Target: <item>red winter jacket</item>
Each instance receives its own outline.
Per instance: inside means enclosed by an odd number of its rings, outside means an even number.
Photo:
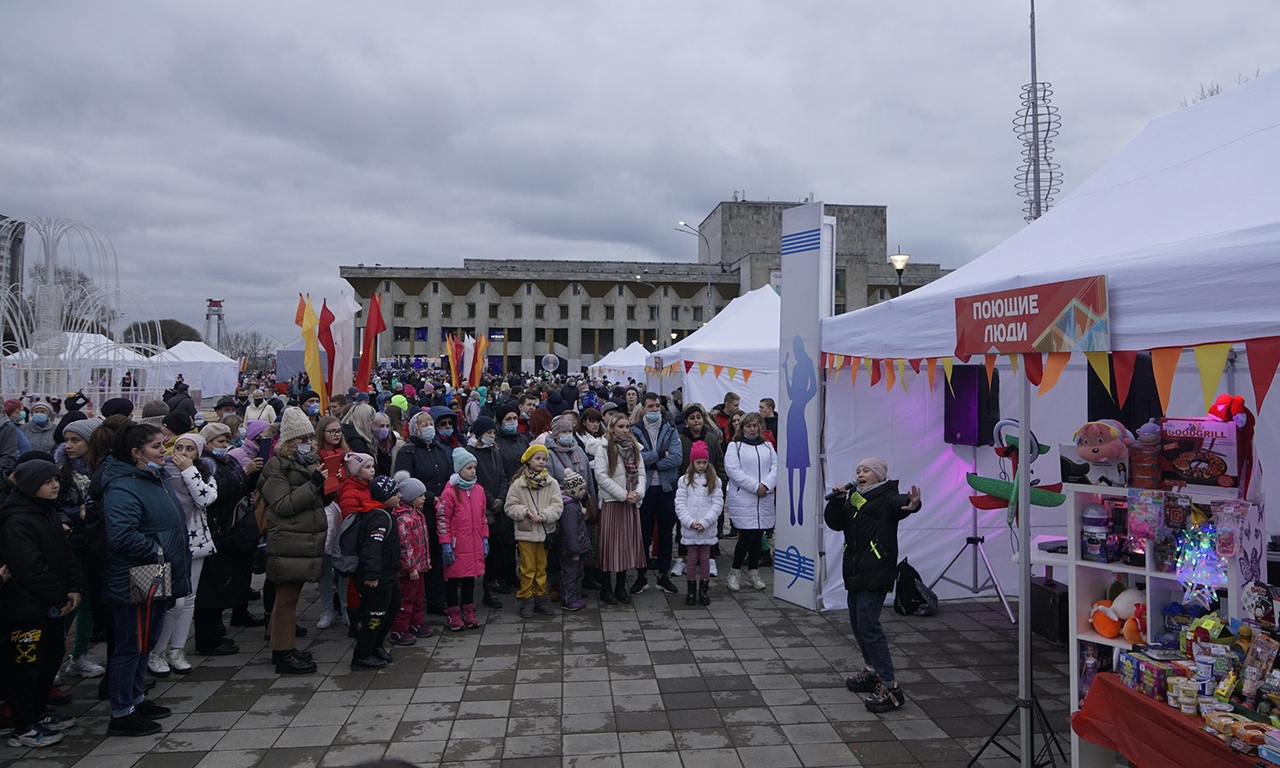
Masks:
[[[415,570],[423,574],[430,569],[430,560],[427,524],[423,513],[406,504],[400,504],[394,511],[398,526],[401,550],[400,561],[400,568],[403,575]]]
[[[342,480],[338,494],[338,502],[343,519],[354,513],[361,513],[383,508],[384,504],[372,500],[368,483],[358,478],[348,477]]]
[[[483,541],[490,535],[485,514],[487,506],[486,492],[478,482],[469,490],[457,486],[452,479],[441,494],[439,502],[438,527],[439,542],[453,546],[455,560],[453,564],[444,567],[444,578],[483,577],[485,570]]]

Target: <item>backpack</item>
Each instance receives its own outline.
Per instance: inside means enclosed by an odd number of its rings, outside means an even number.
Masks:
[[[341,576],[349,577],[355,574],[359,564],[360,546],[363,540],[364,524],[365,519],[370,513],[357,513],[349,514],[342,522],[337,533],[335,550],[330,557],[333,570]],[[379,510],[389,515],[387,510]],[[392,519],[391,524],[396,524]]]
[[[936,613],[938,602],[936,595],[923,581],[918,571],[908,563],[908,559],[904,558],[897,566],[895,593],[893,604],[894,611],[900,615],[923,616],[930,616]]]

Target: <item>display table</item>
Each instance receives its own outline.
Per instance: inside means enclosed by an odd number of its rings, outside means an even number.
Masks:
[[[1166,768],[1170,766],[1254,766],[1261,758],[1234,753],[1224,742],[1198,729],[1204,723],[1201,718],[1182,715],[1180,710],[1167,706],[1123,685],[1115,673],[1100,673],[1095,678],[1080,710],[1071,715],[1071,728],[1081,739],[1119,753],[1141,768]]]

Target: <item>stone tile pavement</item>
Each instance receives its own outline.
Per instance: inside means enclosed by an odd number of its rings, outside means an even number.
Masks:
[[[871,715],[842,682],[859,664],[845,611],[814,614],[751,589],[733,595],[716,581],[710,608],[690,607],[651,588],[628,606],[597,608],[594,594],[586,611],[521,621],[511,598],[501,611],[484,611],[482,629],[438,634],[411,647],[394,649],[395,663],[379,673],[348,670],[351,643],[341,625],[319,633],[313,626],[319,612],[313,587],[304,591],[302,621],[312,630],[299,643],[314,653],[320,672],[302,677],[276,676],[260,629],[241,629],[236,639],[243,653],[229,657],[191,657],[195,671],[159,681],[152,696],[175,712],[151,738],[106,738],[107,706],[95,700],[97,680],[79,682],[71,689],[77,700],[61,710],[82,719],[55,748],[28,751],[0,745],[0,765],[96,768],[268,768],[347,766],[386,756],[424,765],[615,768],[849,766],[963,766],[1012,707],[1017,685],[1017,635],[998,602],[978,599],[943,603],[935,618],[902,618],[886,608],[884,621],[908,703],[895,713]],[[1037,695],[1068,752],[1066,649],[1036,640]],[[1013,766],[1017,763],[991,747],[980,765]],[[1003,740],[1016,752],[1016,719]]]

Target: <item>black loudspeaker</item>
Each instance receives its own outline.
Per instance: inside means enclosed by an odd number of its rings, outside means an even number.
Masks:
[[[1031,632],[1056,644],[1066,644],[1068,637],[1068,617],[1069,589],[1065,584],[1034,576],[1031,580],[1030,602],[1031,620]]]
[[[989,446],[994,444],[993,430],[1000,419],[999,392],[999,370],[993,370],[989,385],[984,365],[958,365],[953,367],[949,387],[944,388],[944,441],[951,444],[975,446]]]

